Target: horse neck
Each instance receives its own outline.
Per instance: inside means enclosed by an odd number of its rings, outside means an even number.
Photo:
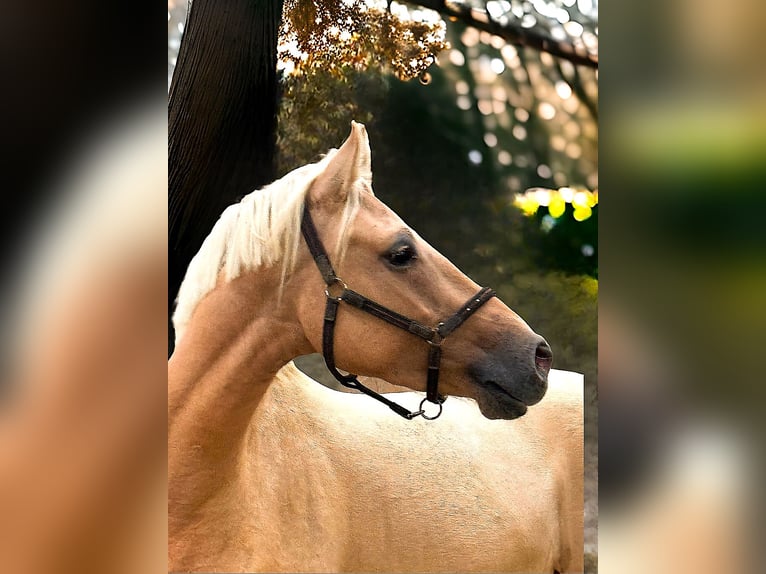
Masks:
[[[233,280],[217,287],[206,296],[198,306],[168,365],[168,422],[170,495],[179,494],[187,498],[198,496],[204,499],[209,498],[210,489],[220,487],[222,473],[237,472],[244,447],[244,438],[254,413],[279,369],[295,356],[312,351],[302,331],[294,321],[288,303],[279,304],[277,294],[263,287],[274,281],[276,272],[260,271]]]

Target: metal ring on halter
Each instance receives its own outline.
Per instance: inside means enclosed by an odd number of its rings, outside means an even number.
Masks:
[[[438,418],[442,414],[443,406],[443,401],[435,404],[437,404],[439,409],[437,413],[433,416],[429,416],[425,414],[425,410],[423,408],[424,403],[429,400],[425,397],[421,402],[419,406],[419,413],[424,419],[429,420],[434,420]]]
[[[444,324],[440,322],[436,327],[432,329],[433,336],[430,340],[426,339],[426,341],[429,345],[438,346],[442,344],[446,337],[442,336],[442,335],[439,329]]]
[[[327,298],[332,300],[341,301],[343,293],[348,289],[347,285],[341,278],[337,277],[333,277],[325,289],[324,292]],[[334,296],[330,294],[330,288],[334,285],[340,285],[343,290],[339,296]]]

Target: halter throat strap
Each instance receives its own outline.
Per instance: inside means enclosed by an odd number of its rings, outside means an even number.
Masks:
[[[356,389],[385,404],[399,415],[410,420],[418,416],[431,420],[437,418],[442,413],[442,404],[447,398],[438,393],[438,384],[442,342],[482,306],[497,294],[489,287],[483,288],[461,306],[455,313],[435,327],[431,327],[396,312],[350,289],[336,274],[318,234],[307,206],[304,207],[301,230],[309,250],[326,285],[325,293],[327,301],[324,315],[322,352],[327,367],[331,374],[344,386]],[[421,338],[429,344],[426,398],[421,402],[419,410],[414,412],[390,400],[362,384],[356,375],[351,374],[345,375],[339,372],[335,364],[334,355],[334,330],[339,306],[341,302],[345,302],[386,322]],[[422,408],[426,400],[439,406],[439,412],[434,416],[428,416]]]

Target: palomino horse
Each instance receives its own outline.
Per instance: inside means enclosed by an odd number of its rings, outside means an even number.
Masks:
[[[372,195],[369,145],[364,127],[353,122],[349,139],[319,162],[299,169],[226,210],[187,270],[174,317],[178,344],[169,362],[168,526],[170,570],[182,571],[576,571],[582,565],[582,386],[556,384],[554,394],[524,417],[514,420],[545,396],[551,356],[547,343],[499,300],[487,296]],[[451,395],[438,422],[403,421],[367,397],[334,392],[308,380],[288,361],[324,347],[328,359],[325,300],[344,299],[349,291],[329,266],[332,260],[340,277],[361,293],[412,318],[412,325],[433,325],[447,316],[447,327],[426,344],[408,332],[350,305],[335,305],[334,349],[328,354],[340,367],[422,392],[440,335],[456,330],[443,344],[443,355],[436,365],[440,393]],[[315,267],[316,245],[307,247],[300,236],[305,209],[310,211],[322,242],[334,246],[331,257]],[[414,399],[406,393],[391,395],[403,401]]]

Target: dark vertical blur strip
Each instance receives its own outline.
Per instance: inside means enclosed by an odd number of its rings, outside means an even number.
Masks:
[[[83,138],[98,129],[120,110],[128,108],[147,97],[165,98],[167,94],[162,56],[166,51],[166,34],[162,31],[164,20],[161,4],[148,8],[132,3],[114,3],[91,0],[75,0],[70,2],[5,0],[0,5],[0,305],[0,322],[8,321],[8,301],[34,235],[33,225],[56,198],[58,184]]]
[[[673,571],[672,560],[664,563],[668,572],[708,572],[728,554],[740,557],[720,572],[754,571],[743,565],[752,556],[747,537],[764,533],[748,513],[763,504],[762,497],[747,487],[753,480],[749,467],[761,469],[752,442],[761,434],[766,391],[761,360],[766,329],[766,193],[766,73],[762,44],[764,4],[756,0],[647,2],[634,1],[602,3],[600,14],[600,132],[599,447],[600,534],[599,559],[602,567],[630,562],[629,552],[634,550],[638,569],[659,572],[651,564],[654,541],[671,532],[663,544],[674,547],[676,555],[706,557],[706,567],[693,571],[694,559]],[[698,504],[683,508],[672,488],[689,497],[701,483],[671,482],[685,472],[706,483]],[[639,505],[653,521],[654,537],[641,538],[635,518]],[[732,516],[714,515],[723,499]],[[624,547],[614,543],[619,534],[632,541]],[[710,511],[701,519],[695,512]]]
[[[167,98],[166,21],[162,3],[110,2],[87,0],[3,0],[0,6],[0,338],[0,569],[4,572],[157,572],[156,547],[163,544],[164,520],[143,514],[151,511],[148,490],[158,490],[161,512],[166,448],[166,364],[163,357],[166,277],[165,144],[166,119],[162,113]],[[133,558],[152,567],[129,564]]]
[[[282,0],[234,0],[223,2],[212,0],[196,0],[191,4],[171,85],[169,104],[169,246],[170,252],[168,302],[171,315],[178,289],[189,263],[224,208],[245,194],[273,180],[276,136],[277,90],[276,49],[282,10]],[[173,330],[169,322],[169,355],[173,347]]]
[[[53,193],[57,171],[66,160],[71,144],[113,110],[152,90],[159,95],[165,82],[161,56],[166,38],[161,34],[162,8],[159,4],[151,10],[132,4],[82,0],[70,2],[5,0],[0,11],[0,187],[2,202],[0,210],[0,285],[6,286],[15,269],[14,263],[28,225]]]

